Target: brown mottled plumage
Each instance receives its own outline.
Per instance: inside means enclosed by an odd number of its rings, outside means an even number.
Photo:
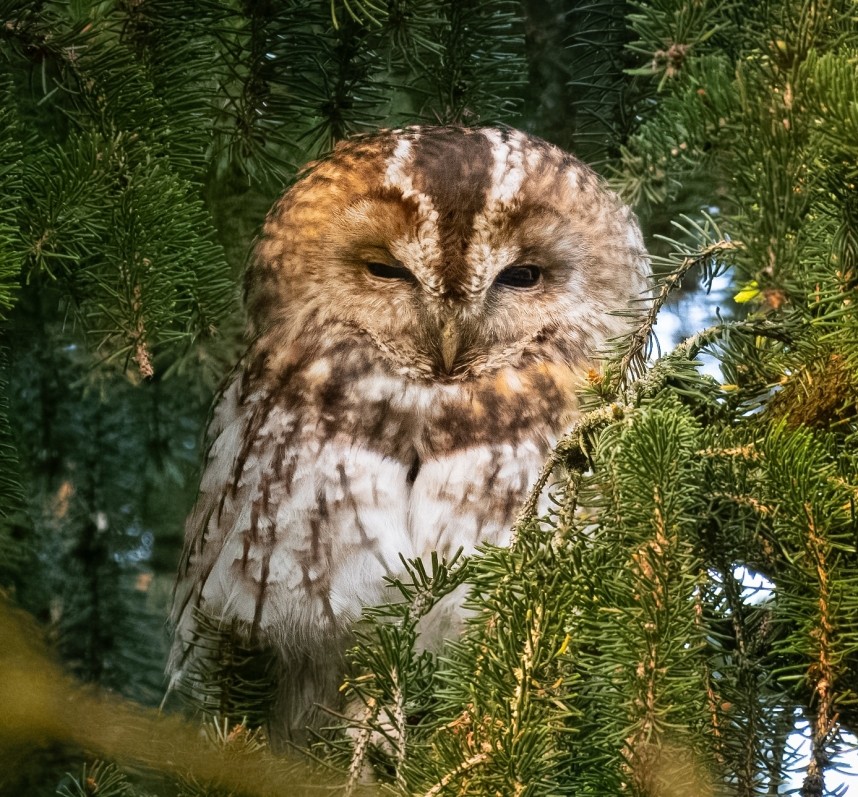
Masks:
[[[383,601],[383,576],[400,572],[400,559],[506,541],[516,512],[553,443],[576,416],[575,388],[599,347],[624,328],[612,311],[625,308],[646,289],[647,260],[635,218],[586,165],[540,139],[510,129],[410,128],[366,136],[341,143],[330,157],[312,166],[271,210],[246,278],[250,347],[217,404],[209,431],[210,444],[197,502],[189,520],[173,610],[176,632],[171,668],[179,680],[194,654],[195,609],[240,622],[248,637],[277,651],[282,661],[282,697],[275,721],[288,733],[314,723],[314,703],[333,704],[342,673],[341,654],[363,606]]]

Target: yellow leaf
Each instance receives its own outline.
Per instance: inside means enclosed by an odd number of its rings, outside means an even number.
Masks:
[[[759,286],[755,279],[744,284],[739,291],[733,298],[738,303],[746,303],[756,298],[760,293]]]

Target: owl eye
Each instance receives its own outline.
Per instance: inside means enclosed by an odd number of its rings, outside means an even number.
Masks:
[[[500,286],[516,288],[528,288],[533,287],[540,282],[542,274],[540,268],[534,265],[521,265],[509,267],[500,272],[495,280],[495,284]]]
[[[372,276],[390,280],[396,279],[410,282],[414,282],[415,278],[410,270],[400,265],[393,265],[377,262],[370,262],[366,264],[367,269]]]

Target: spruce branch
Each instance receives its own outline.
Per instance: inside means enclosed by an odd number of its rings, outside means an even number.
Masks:
[[[422,795],[422,797],[437,797],[449,785],[462,776],[491,759],[487,752],[481,752],[471,756],[461,763],[454,769],[442,776],[440,780],[431,788]]]
[[[388,579],[388,586],[396,590],[401,600],[366,609],[363,623],[356,629],[357,645],[348,653],[352,671],[341,688],[350,703],[345,716],[338,717],[348,726],[351,743],[348,764],[348,789],[354,789],[366,776],[372,756],[387,758],[396,787],[404,790],[408,781],[410,718],[420,717],[434,699],[432,680],[436,666],[435,658],[418,647],[418,626],[441,600],[464,583],[468,573],[468,563],[459,550],[452,558],[444,560],[434,552],[428,564],[420,559],[402,561],[404,577]],[[341,761],[342,753],[331,741],[322,739],[320,747]]]
[[[616,400],[585,413],[559,441],[544,464],[514,524],[511,544],[513,548],[520,534],[536,515],[540,497],[557,466],[565,465],[568,472],[583,472],[591,461],[592,442],[600,431],[608,425],[622,420],[627,412],[635,407],[639,396],[653,397],[664,388],[668,379],[675,374],[677,363],[691,362],[702,349],[731,334],[752,336],[761,335],[777,340],[787,340],[782,327],[765,319],[752,322],[727,322],[702,330],[678,344],[672,352],[658,360],[649,370],[639,372],[632,382],[625,383],[633,375],[629,364],[637,358],[643,359],[643,351],[657,314],[667,295],[676,285],[678,281],[668,280],[640,328],[631,334],[630,341],[620,362],[620,369],[613,384],[626,387]],[[713,249],[697,258],[688,258],[679,277],[707,258],[716,256],[718,250]],[[735,248],[732,244],[723,251],[730,251]]]
[[[709,244],[693,254],[684,256],[679,266],[666,276],[662,278],[660,290],[650,306],[643,321],[631,336],[628,347],[619,362],[617,372],[612,383],[613,392],[619,392],[632,379],[638,379],[645,373],[645,364],[651,353],[652,333],[658,315],[672,292],[681,285],[683,279],[690,270],[701,266],[706,268],[727,253],[743,249],[741,242],[721,240]]]
[[[263,726],[267,721],[270,708],[274,701],[276,686],[274,662],[261,651],[240,641],[243,637],[234,625],[224,623],[197,607],[195,611],[196,635],[188,650],[187,660],[183,666],[184,675],[177,688],[186,703],[203,716],[212,718],[214,722],[239,722],[252,729]]]
[[[830,579],[832,575],[828,561],[828,545],[816,524],[812,507],[806,504],[805,509],[808,532],[807,545],[818,583],[818,618],[816,632],[817,649],[815,659],[808,669],[808,678],[812,686],[814,715],[812,719],[811,755],[802,789],[802,797],[822,797],[824,785],[824,774],[832,760],[829,749],[838,727],[834,696],[832,692],[838,679],[833,659],[835,654],[834,636],[836,619],[832,616]]]
[[[379,26],[383,25],[389,13],[388,9],[381,5],[374,3],[368,0],[330,0],[330,8],[332,25],[336,31],[340,26],[337,11],[337,4],[341,3],[347,15],[356,23],[363,24],[365,19],[372,25]]]
[[[367,757],[374,732],[374,727],[380,708],[377,698],[371,697],[367,700],[364,713],[360,720],[353,740],[351,760],[348,768],[345,792],[345,797],[350,797],[366,774]],[[351,725],[355,728],[355,723],[352,719]]]
[[[82,767],[80,775],[74,775],[66,773],[71,782],[62,784],[56,792],[61,797],[91,797],[95,795],[102,797],[122,797],[134,793],[132,787],[127,778],[115,764],[102,761],[97,761],[89,765],[85,763]]]

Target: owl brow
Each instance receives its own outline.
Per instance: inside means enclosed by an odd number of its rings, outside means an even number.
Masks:
[[[563,223],[568,222],[568,217],[552,206],[539,202],[523,202],[519,207],[512,215],[521,220],[528,218],[539,217],[550,217],[554,220]]]
[[[363,193],[358,194],[345,205],[345,209],[350,209],[368,204],[402,204],[405,200],[400,191],[394,188],[382,187],[374,187]]]
[[[538,251],[551,244],[554,239],[554,233],[559,225],[565,228],[569,222],[569,218],[556,208],[540,202],[530,202],[526,201],[510,209],[508,213],[503,215],[501,224],[505,229],[526,232],[525,240],[531,245],[522,245],[521,250],[522,256],[528,251]]]
[[[416,216],[419,212],[419,204],[416,198],[404,195],[403,191],[396,187],[375,187],[360,195],[350,201],[345,207],[345,211],[354,210],[361,211],[375,205],[395,206],[405,212],[408,217]]]

